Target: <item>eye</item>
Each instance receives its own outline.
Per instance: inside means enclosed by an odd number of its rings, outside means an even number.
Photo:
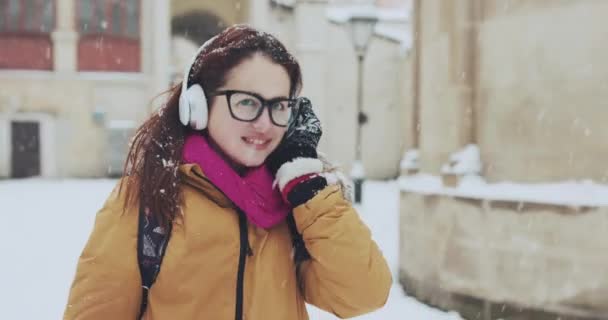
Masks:
[[[239,100],[238,104],[239,106],[252,107],[256,107],[257,105],[257,101],[251,98],[245,98],[241,100]]]
[[[273,110],[280,111],[284,111],[288,108],[287,103],[288,102],[282,101],[278,101],[274,103],[273,103],[271,107]]]

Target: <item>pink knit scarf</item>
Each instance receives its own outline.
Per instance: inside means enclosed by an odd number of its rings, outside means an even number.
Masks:
[[[241,177],[209,143],[206,137],[200,134],[191,134],[186,138],[183,150],[183,162],[198,164],[207,178],[218,188],[238,207],[244,211],[250,221],[260,227],[267,229],[283,221],[291,209],[289,205],[284,201],[278,188],[273,187],[274,177],[265,165],[250,169]]]

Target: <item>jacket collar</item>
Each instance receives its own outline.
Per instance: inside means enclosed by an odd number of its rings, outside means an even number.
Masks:
[[[183,182],[206,195],[209,199],[224,208],[235,207],[231,200],[208,179],[207,178],[198,164],[190,164],[182,164],[179,169]]]

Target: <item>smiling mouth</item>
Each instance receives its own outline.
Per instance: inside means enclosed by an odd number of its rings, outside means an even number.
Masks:
[[[252,145],[256,147],[261,148],[265,147],[269,144],[271,140],[269,139],[260,139],[252,138],[242,137],[242,141],[243,141],[248,144]]]

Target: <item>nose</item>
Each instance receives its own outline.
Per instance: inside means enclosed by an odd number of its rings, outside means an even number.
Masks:
[[[265,132],[270,129],[273,125],[273,124],[270,117],[270,111],[267,107],[265,109],[260,116],[260,117],[253,122],[253,126],[257,131],[261,132]]]

